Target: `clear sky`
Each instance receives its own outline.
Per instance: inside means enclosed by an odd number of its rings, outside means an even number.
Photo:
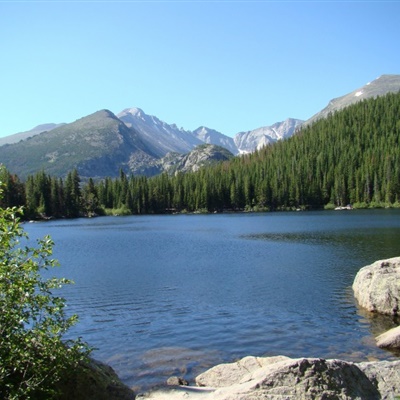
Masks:
[[[108,109],[116,114],[126,108],[138,107],[168,123],[191,130],[203,125],[229,135],[282,121],[288,118],[308,119],[327,105],[330,99],[349,93],[383,74],[400,74],[400,1],[251,1],[163,0],[124,1],[0,0],[0,137],[24,131],[44,123],[68,123],[101,109]]]

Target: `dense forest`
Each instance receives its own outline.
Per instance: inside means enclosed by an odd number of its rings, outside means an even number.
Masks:
[[[50,176],[43,171],[39,172],[22,182],[4,167],[0,172],[0,180],[4,185],[4,191],[0,206],[24,205],[26,218],[55,217],[70,217],[111,214],[138,214],[176,212],[218,212],[226,210],[269,210],[327,208],[351,204],[355,207],[398,207],[400,199],[400,92],[360,102],[303,128],[290,138],[265,147],[256,152],[191,173],[164,174],[150,178],[139,176],[128,176],[121,171],[119,178],[82,182],[76,170],[72,171],[63,179]]]

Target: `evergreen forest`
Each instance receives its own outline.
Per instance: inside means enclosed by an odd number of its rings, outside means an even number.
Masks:
[[[122,170],[118,178],[106,178],[95,182],[92,178],[82,183],[77,171],[73,170],[64,178],[51,176],[42,171],[30,176],[23,182],[3,166],[0,172],[0,180],[5,187],[0,207],[24,206],[26,219],[90,216],[112,214],[116,215],[182,212],[258,211],[331,208],[350,204],[355,208],[400,207],[400,93],[392,93],[381,97],[361,101],[301,129],[290,138],[267,146],[256,152],[189,173],[164,174],[149,178],[142,176],[127,176]]]

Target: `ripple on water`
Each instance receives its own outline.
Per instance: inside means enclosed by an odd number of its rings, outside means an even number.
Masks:
[[[372,315],[358,308],[350,286],[358,269],[376,260],[397,255],[400,238],[400,210],[384,210],[378,212],[331,213],[327,212],[247,214],[202,216],[101,218],[88,220],[51,222],[26,226],[32,238],[49,233],[56,242],[55,255],[63,266],[57,274],[73,279],[77,283],[63,291],[68,301],[68,312],[79,314],[80,323],[71,330],[71,337],[80,336],[96,349],[93,356],[110,364],[128,385],[146,388],[162,383],[172,374],[184,375],[189,381],[205,369],[221,362],[229,362],[247,355],[264,356],[285,355],[293,357],[309,356],[347,359],[357,361],[388,358],[392,354],[375,347],[374,336],[400,323],[394,319]]]

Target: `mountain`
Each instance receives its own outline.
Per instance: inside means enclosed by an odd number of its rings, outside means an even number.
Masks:
[[[357,89],[343,96],[331,100],[325,108],[313,116],[305,122],[306,126],[322,118],[326,118],[329,114],[342,109],[348,106],[358,102],[364,99],[375,98],[378,96],[382,96],[388,93],[394,92],[395,93],[400,91],[400,75],[383,75],[360,88]]]
[[[202,126],[193,131],[193,134],[204,143],[211,144],[218,146],[221,146],[228,150],[233,154],[238,154],[239,150],[236,145],[234,139],[223,134],[215,130]]]
[[[233,157],[232,153],[222,147],[206,144],[191,134],[143,113],[140,109],[128,109],[120,116],[126,120],[128,116],[132,122],[131,127],[108,110],[102,110],[73,122],[36,135],[18,143],[0,146],[0,161],[10,170],[23,179],[41,170],[51,175],[63,177],[75,167],[82,179],[90,178],[117,177],[121,169],[128,174],[152,176],[163,172],[172,173],[179,171],[192,171],[220,160],[227,160]],[[164,154],[168,147],[175,151]],[[183,154],[175,149],[183,150],[190,149]],[[160,144],[155,143],[158,138]],[[161,141],[160,137],[166,140]]]
[[[51,130],[63,125],[65,124],[46,123],[48,124],[43,124],[39,125],[32,129],[28,131],[18,133],[14,134],[4,137],[0,138],[0,146],[7,144],[11,144],[16,143],[22,140],[28,139],[28,138],[36,135],[46,131],[51,131]]]
[[[198,145],[203,143],[200,139],[196,138],[191,132],[180,129],[174,124],[170,125],[160,120],[156,117],[145,114],[140,108],[130,108],[123,111],[116,116],[129,127],[135,129],[140,135],[143,142],[150,151],[159,157],[162,157],[171,152],[187,153]]]
[[[101,110],[72,123],[59,125],[51,124],[41,125],[29,131],[3,138],[3,144],[0,148],[0,162],[22,179],[41,170],[52,175],[63,177],[75,167],[82,178],[93,177],[118,176],[120,169],[129,174],[152,176],[164,171],[193,170],[196,162],[200,164],[207,159],[212,160],[221,156],[222,152],[217,156],[209,149],[202,155],[196,153],[205,144],[223,147],[233,154],[250,153],[267,145],[292,136],[300,128],[363,99],[371,98],[400,90],[400,75],[382,75],[381,77],[362,87],[346,95],[330,101],[327,107],[305,122],[291,118],[275,124],[236,134],[233,139],[215,130],[202,126],[192,132],[162,121],[156,117],[145,114],[140,108],[128,108],[116,115],[107,110]]]
[[[193,131],[188,131],[178,127],[174,124],[170,125],[160,120],[156,117],[145,114],[140,108],[130,108],[123,111],[116,116],[128,126],[135,129],[141,134],[142,139],[146,146],[159,156],[162,157],[171,152],[186,153],[203,143],[211,144],[224,147],[233,154],[248,153],[281,139],[291,136],[295,131],[304,121],[291,119],[268,126],[245,132],[238,133],[234,138],[229,137],[215,130],[202,126]]]
[[[301,126],[304,121],[290,118],[284,121],[276,123],[271,126],[262,127],[251,131],[241,132],[235,135],[234,141],[241,154],[242,153],[250,153],[260,149],[264,146],[286,138],[292,136],[296,130]]]
[[[153,152],[162,157],[171,152],[175,152],[184,154],[190,151],[199,145],[206,143],[224,147],[234,154],[238,154],[238,150],[232,138],[214,130],[206,127],[200,127],[194,131],[185,130],[176,126],[176,124],[168,124],[154,116],[148,115],[139,108],[128,108],[117,114],[117,117],[125,123],[129,127],[133,128],[140,133],[143,141]]]
[[[74,122],[42,133],[21,142],[0,147],[0,161],[9,169],[21,178],[26,178],[27,175],[33,174],[43,169],[50,175],[63,176],[76,167],[81,177],[93,177],[118,176],[120,167],[127,172],[152,162],[157,156],[147,149],[137,132],[129,128],[111,112],[107,110],[101,110]]]

